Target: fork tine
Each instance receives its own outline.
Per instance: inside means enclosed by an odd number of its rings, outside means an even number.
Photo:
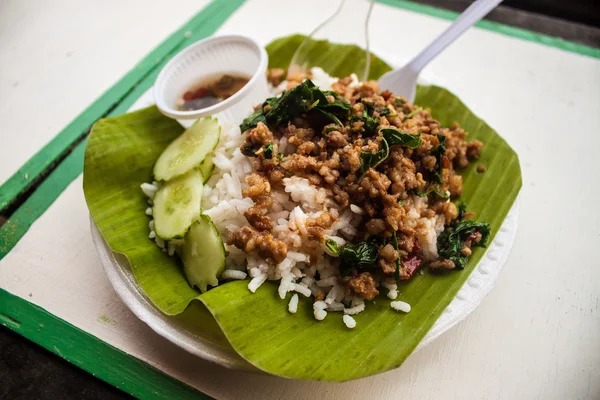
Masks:
[[[302,42],[293,55],[288,68],[288,73],[307,72],[310,68],[310,44],[317,33],[327,25],[340,14],[347,0],[342,0],[335,12],[317,26]],[[365,61],[363,71],[357,71],[358,78],[362,81],[367,79],[370,69],[370,54],[368,29],[371,13],[375,0],[364,0],[369,2],[369,7],[366,16],[364,26],[365,48]]]

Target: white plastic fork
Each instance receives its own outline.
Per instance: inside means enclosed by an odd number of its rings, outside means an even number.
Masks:
[[[314,29],[304,40],[296,50],[290,62],[288,70],[288,74],[300,72],[307,72],[312,67],[319,66],[313,64],[314,56],[312,58],[310,54],[312,40],[316,37],[317,33],[322,33],[332,26],[330,23],[340,15],[347,18],[351,15],[342,15],[342,11],[345,5],[348,0],[342,0],[334,13]],[[354,10],[358,9],[361,13],[365,13],[364,32],[364,40],[365,56],[364,61],[361,60],[356,71],[359,80],[363,81],[367,79],[370,68],[370,58],[368,25],[374,2],[374,0],[349,0],[350,3],[354,2]],[[356,19],[361,17],[361,15],[352,15]]]
[[[402,95],[412,102],[415,96],[417,79],[422,69],[434,58],[463,33],[486,15],[504,0],[476,0],[439,36],[413,59],[403,67],[389,72],[380,77],[378,81],[379,85],[382,90],[388,89],[398,95]]]

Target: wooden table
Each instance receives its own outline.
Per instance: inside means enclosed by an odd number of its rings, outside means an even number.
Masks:
[[[600,397],[600,258],[595,248],[600,242],[600,214],[595,207],[600,191],[594,181],[600,170],[594,151],[600,144],[596,132],[600,119],[600,51],[533,35],[524,40],[523,32],[484,23],[480,29],[471,30],[428,68],[506,138],[521,156],[524,180],[520,226],[514,250],[492,293],[472,315],[429,347],[410,357],[399,370],[345,384],[293,381],[226,370],[193,357],[163,340],[131,315],[115,296],[103,275],[91,243],[80,177],[83,145],[75,132],[64,136],[14,182],[27,189],[29,179],[40,181],[12,206],[10,220],[0,230],[0,255],[15,246],[0,262],[0,317],[3,323],[77,365],[135,395],[147,397],[173,396],[190,397],[195,393],[177,383],[176,378],[216,398],[442,398],[555,399]],[[0,93],[0,120],[6,124],[0,134],[0,183],[8,179],[66,125],[131,68],[138,72],[157,60],[138,61],[208,2],[180,1],[174,10],[165,1],[81,3],[64,0],[50,3],[3,3],[0,7]],[[15,385],[0,387],[0,398],[11,395],[53,398],[67,387],[70,397],[122,395],[101,387],[73,384],[74,373],[63,364],[28,350],[18,350],[22,342],[3,332],[4,348],[0,362],[0,377],[8,376]],[[373,14],[374,51],[383,54],[397,48],[399,59],[412,55],[447,25],[450,14],[398,1],[400,8],[379,4]],[[210,19],[188,31],[211,34],[210,25],[219,32],[239,32],[253,35],[264,43],[277,36],[310,30],[309,26],[274,18],[266,31],[255,23],[255,16],[271,12],[276,3],[265,0],[215,2]],[[143,83],[120,94],[118,101],[105,101],[106,113],[121,112],[144,90]],[[323,2],[311,1],[286,4],[298,20],[310,20],[314,9],[327,7]],[[408,38],[399,46],[389,34],[389,27]],[[77,334],[65,321],[99,338]],[[32,357],[28,366],[19,361],[19,351]],[[21,365],[19,372],[7,372],[3,365]],[[43,375],[65,380],[54,386]],[[185,41],[186,29],[178,37]]]

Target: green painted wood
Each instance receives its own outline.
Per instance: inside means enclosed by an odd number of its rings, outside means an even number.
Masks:
[[[109,114],[134,92],[138,92],[138,84],[150,75],[155,76],[162,65],[182,48],[194,41],[209,36],[228,18],[245,0],[214,0],[144,58],[137,65],[78,116],[47,144],[30,159],[0,187],[0,212],[10,206],[16,198],[43,177],[43,173],[54,165],[59,160],[72,149],[73,145],[84,136],[95,121]]]
[[[595,58],[600,58],[600,49],[584,45],[556,37],[550,36],[488,20],[482,20],[475,25],[476,27],[498,33],[528,41],[537,43],[567,51]],[[448,20],[454,20],[458,17],[459,13],[452,11],[434,7],[405,0],[377,0],[378,3],[384,4],[390,6],[420,13]]]
[[[0,323],[10,329],[35,342],[57,355],[97,377],[122,390],[138,398],[149,399],[195,399],[208,400],[213,398],[169,376],[150,365],[133,357],[59,318],[45,310],[19,297],[0,289]]]
[[[52,173],[38,186],[36,190],[13,214],[0,229],[0,261],[11,250],[32,225],[66,188],[81,172],[83,163],[85,146],[88,140],[85,140],[78,145],[70,155],[66,157]]]

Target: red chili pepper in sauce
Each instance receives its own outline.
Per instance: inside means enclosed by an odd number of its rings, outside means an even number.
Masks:
[[[186,91],[182,96],[184,101],[190,101],[194,99],[195,97],[194,93],[191,91]]]
[[[446,169],[450,167],[450,162],[447,156],[444,155],[442,158],[442,164],[443,168],[447,168]]]
[[[467,238],[467,241],[472,242],[474,241],[477,242],[481,239],[481,238],[480,234],[478,230],[474,230],[471,235]],[[477,240],[478,238],[479,240]]]
[[[195,93],[195,98],[200,98],[206,96],[209,92],[208,88],[204,87],[201,87],[197,89]]]
[[[388,90],[385,90],[385,91],[381,93],[381,95],[386,101],[391,97],[393,93]]]
[[[413,253],[417,253],[420,252],[421,248],[419,244],[418,239],[415,238],[414,241],[413,245],[413,249],[412,251]]]
[[[423,260],[421,256],[417,254],[410,256],[404,260],[402,262],[406,268],[407,272],[411,277],[416,271],[423,263]]]

